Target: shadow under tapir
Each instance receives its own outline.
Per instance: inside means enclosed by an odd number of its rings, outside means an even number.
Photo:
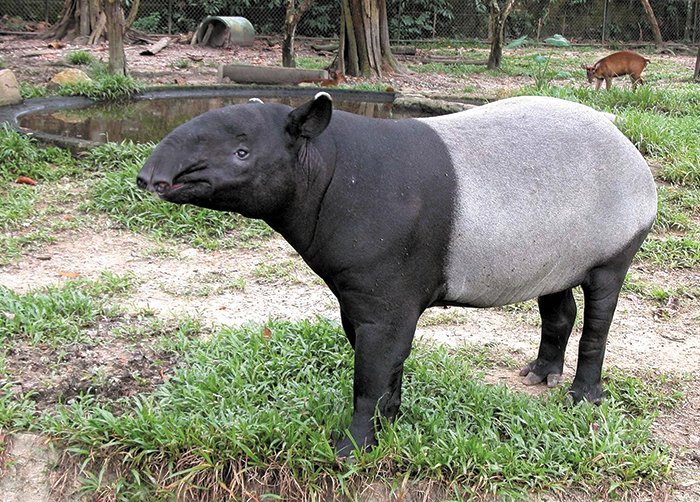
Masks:
[[[538,356],[520,371],[525,383],[556,385],[561,379],[565,350],[577,314],[572,288],[582,286],[586,306],[576,374],[570,389],[572,400],[602,400],[601,375],[607,336],[627,269],[652,225],[657,210],[654,178],[641,154],[604,114],[579,104],[547,97],[522,97],[507,99],[460,113],[427,119],[380,120],[332,110],[331,96],[321,93],[298,108],[255,101],[205,113],[174,130],[157,146],[138,175],[138,186],[154,192],[165,201],[233,212],[265,221],[291,244],[338,298],[343,328],[355,352],[354,375],[354,408],[349,434],[335,445],[339,456],[348,456],[355,444],[366,447],[376,444],[374,413],[393,419],[399,410],[403,369],[421,312],[432,306],[493,307],[537,298],[543,327]]]

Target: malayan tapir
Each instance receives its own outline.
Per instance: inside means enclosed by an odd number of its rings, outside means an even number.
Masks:
[[[582,286],[585,307],[576,374],[569,391],[573,401],[602,399],[601,374],[607,336],[627,269],[656,217],[656,191],[653,177],[641,154],[604,114],[574,102],[544,97],[516,97],[441,117],[402,120],[374,119],[334,110],[330,95],[321,93],[298,108],[256,101],[207,112],[176,128],[155,148],[138,175],[137,186],[154,192],[165,201],[233,212],[265,221],[285,238],[329,287],[339,301],[342,326],[354,352],[354,408],[348,436],[338,441],[335,448],[340,457],[349,455],[355,444],[367,448],[376,444],[374,411],[392,420],[399,411],[403,370],[420,314],[430,306],[494,307],[537,298],[542,323],[539,353],[520,373],[527,385],[544,382],[553,387],[561,379],[566,345],[577,315],[572,288]]]

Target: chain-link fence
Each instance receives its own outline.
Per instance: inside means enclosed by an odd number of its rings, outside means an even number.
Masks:
[[[506,38],[516,38],[526,35],[530,38],[540,40],[559,33],[572,41],[595,41],[649,42],[653,40],[651,25],[640,0],[518,0],[507,22]],[[489,0],[386,0],[390,24],[390,37],[396,41],[407,41],[441,39],[488,39]],[[151,33],[178,33],[194,31],[203,19],[211,15],[245,17],[252,23],[258,35],[277,35],[281,33],[285,17],[284,0],[141,0],[134,28]],[[700,0],[650,0],[651,5],[665,41],[686,41],[695,42],[700,20]],[[0,0],[0,15],[5,20],[1,29],[7,31],[24,31],[28,22],[56,22],[65,0]],[[339,0],[316,0],[310,10],[304,14],[296,32],[298,36],[319,37],[337,37],[339,31],[340,5]]]

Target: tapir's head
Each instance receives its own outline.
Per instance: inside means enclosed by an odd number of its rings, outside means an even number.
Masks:
[[[298,167],[299,153],[306,143],[321,134],[330,122],[333,102],[327,93],[319,93],[314,99],[295,109],[279,104],[264,104],[258,100],[205,113],[178,127],[161,141],[138,174],[137,183],[139,187],[154,192],[164,200],[182,204],[186,203],[217,210],[237,212],[252,217],[263,218],[276,215],[293,197],[295,189],[295,171]]]

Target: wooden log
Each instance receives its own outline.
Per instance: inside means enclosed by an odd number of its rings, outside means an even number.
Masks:
[[[281,85],[295,85],[306,79],[328,79],[328,72],[324,70],[302,69],[278,67],[269,67],[242,65],[220,65],[218,73],[218,78],[219,82],[229,81],[242,84]]]
[[[311,45],[312,49],[318,52],[333,52],[338,50],[339,48],[339,44],[337,43],[330,43],[332,44],[318,45]]]
[[[393,54],[398,55],[416,55],[417,50],[415,46],[395,46],[390,48]]]
[[[169,37],[164,37],[157,42],[151,45],[142,51],[141,50],[140,55],[154,55],[156,54],[169,45],[170,41]]]
[[[436,63],[441,64],[453,64],[476,65],[487,65],[488,61],[484,60],[476,60],[452,59],[426,58],[422,58],[418,60],[424,64]]]

